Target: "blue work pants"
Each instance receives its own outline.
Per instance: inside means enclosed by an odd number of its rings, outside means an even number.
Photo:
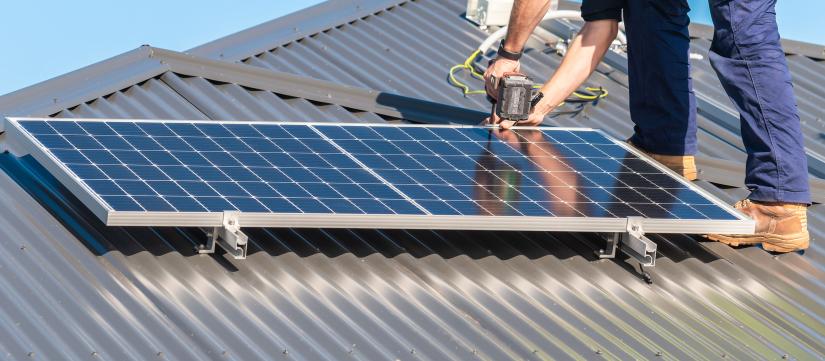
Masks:
[[[710,0],[712,17],[715,29],[713,42],[710,51],[710,61],[728,95],[740,114],[740,124],[743,142],[747,152],[745,184],[751,192],[749,199],[760,201],[778,201],[810,204],[807,161],[799,116],[790,75],[782,47],[776,21],[775,0]]]
[[[756,201],[810,203],[806,155],[798,112],[785,56],[780,44],[775,12],[775,0],[709,0],[715,29],[709,58],[725,90],[740,114],[741,135],[747,154],[745,183],[751,193],[749,198]],[[628,42],[628,55],[631,117],[636,130],[630,141],[648,152],[667,155],[691,155],[697,152],[695,95],[693,91],[689,60],[688,6],[685,0],[614,0],[600,1],[588,0],[595,4],[611,2],[622,6]]]

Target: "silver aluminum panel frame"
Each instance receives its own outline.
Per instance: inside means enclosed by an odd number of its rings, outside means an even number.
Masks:
[[[603,233],[626,231],[627,218],[587,217],[489,216],[435,215],[376,215],[354,214],[315,214],[239,212],[238,221],[243,227],[290,228],[410,229],[457,230],[591,232]],[[107,225],[114,226],[158,226],[207,227],[220,225],[223,212],[136,212],[114,211],[109,213]],[[683,220],[643,219],[644,230],[648,233],[685,233],[692,234],[715,233],[753,233],[753,225],[750,221],[730,220]]]
[[[589,217],[483,216],[326,214],[274,213],[239,212],[239,223],[246,227],[261,227],[284,228],[294,227],[323,228],[416,229],[465,230],[561,231],[566,232],[625,232],[627,223],[627,218]],[[264,122],[242,121],[130,119],[50,118],[8,117],[6,121],[6,147],[18,155],[30,154],[108,226],[220,227],[224,212],[147,212],[115,211],[27,132],[20,126],[19,121],[33,120],[50,121],[141,122],[164,123],[255,124],[325,126],[406,127],[445,128],[485,128],[481,126],[463,125],[375,124],[346,124],[307,122]],[[637,149],[610,136],[599,129],[567,127],[516,127],[514,129],[593,131],[598,133],[664,172],[736,217],[736,220],[717,220],[643,219],[642,223],[647,233],[679,233],[696,234],[711,233],[748,234],[754,232],[755,222],[743,214],[706,191],[694,185]]]

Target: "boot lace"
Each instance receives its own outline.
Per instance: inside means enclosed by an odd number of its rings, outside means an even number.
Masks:
[[[735,203],[734,207],[737,209],[743,209],[749,207],[752,203],[750,199],[744,199]]]

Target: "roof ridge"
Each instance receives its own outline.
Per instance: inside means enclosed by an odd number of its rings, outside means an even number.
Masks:
[[[244,64],[227,62],[145,45],[128,52],[0,97],[0,115],[27,116],[46,116],[124,89],[167,72],[171,72],[239,85],[323,103],[335,104],[343,107],[376,113],[388,117],[428,123],[447,123],[452,122],[475,123],[487,114],[478,111],[375,90],[340,84],[305,76],[271,70]]]
[[[0,115],[28,116],[33,115],[48,115],[65,108],[67,103],[73,103],[84,94],[91,93],[103,93],[108,94],[124,88],[130,84],[134,84],[136,78],[148,78],[164,66],[160,63],[151,59],[155,48],[148,45],[142,45],[140,47],[84,67],[0,96]],[[96,81],[104,77],[108,78],[106,82]]]

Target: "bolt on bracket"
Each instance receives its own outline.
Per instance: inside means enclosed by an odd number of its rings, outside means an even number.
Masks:
[[[597,253],[600,258],[615,258],[617,249],[637,260],[642,267],[653,267],[655,264],[657,245],[645,236],[642,224],[643,217],[627,217],[626,231],[622,233],[619,232],[610,234],[605,237],[607,243],[605,248]]]
[[[245,259],[247,255],[247,250],[248,236],[243,233],[240,229],[240,225],[238,221],[239,212],[235,211],[225,211],[223,214],[222,226],[218,227],[214,227],[211,231],[207,231],[207,243],[198,247],[197,251],[202,254],[215,253],[216,243],[235,259]]]

